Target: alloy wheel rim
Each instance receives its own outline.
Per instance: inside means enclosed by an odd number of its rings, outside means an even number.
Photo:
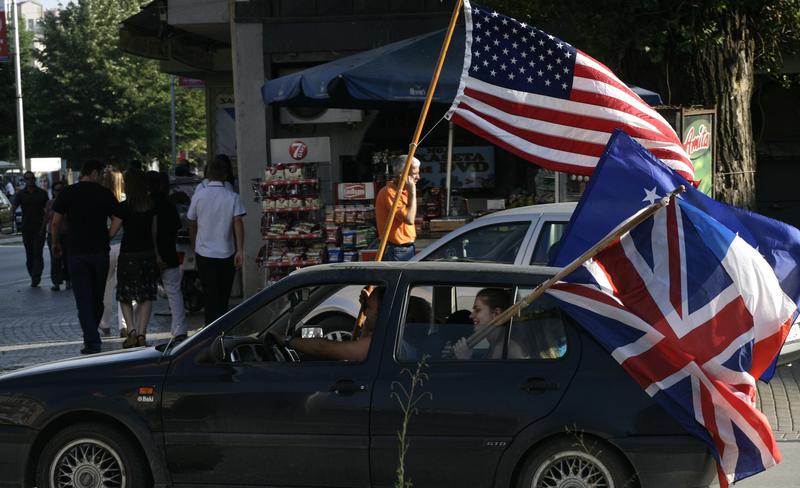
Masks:
[[[578,451],[564,451],[552,456],[539,466],[533,478],[532,488],[614,488],[613,480],[610,473],[603,463],[595,456],[586,452]]]
[[[115,450],[103,442],[96,439],[85,438],[75,440],[63,447],[54,458],[50,470],[51,486],[55,488],[122,488],[126,486],[126,476],[121,458]]]

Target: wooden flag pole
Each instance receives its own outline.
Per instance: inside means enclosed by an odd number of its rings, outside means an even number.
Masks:
[[[527,296],[507,309],[493,320],[486,326],[475,332],[467,338],[467,346],[473,348],[493,330],[492,326],[502,325],[506,323],[523,308],[530,304],[548,289],[582,265],[586,261],[594,256],[651,216],[657,211],[669,204],[670,200],[679,194],[685,191],[685,187],[681,185],[659,201],[645,208],[615,228],[600,241],[577,258],[548,280],[539,285]]]
[[[398,184],[397,190],[389,216],[384,227],[379,247],[376,256],[376,261],[382,261],[388,242],[388,238],[395,215],[397,211],[411,166],[427,116],[434,92],[437,86],[440,75],[462,6],[463,0],[456,0],[456,2],[450,21],[439,55],[438,59],[414,133],[410,145],[403,172]],[[364,305],[362,304],[353,333],[353,339],[357,338],[360,334],[365,319],[364,312]],[[367,292],[371,293],[373,286],[367,286]]]
[[[456,0],[456,2],[438,59],[426,96],[409,149],[403,173],[398,184],[397,191],[389,217],[383,230],[380,245],[377,252],[376,261],[381,261],[387,245],[389,233],[399,204],[417,147],[427,116],[429,109],[452,37],[462,5],[462,0]]]

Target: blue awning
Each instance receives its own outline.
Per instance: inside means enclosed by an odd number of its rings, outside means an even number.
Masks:
[[[333,108],[360,108],[379,107],[388,103],[424,101],[444,37],[445,30],[440,30],[362,52],[268,81],[262,86],[262,95],[265,103],[286,106],[323,106]],[[446,60],[433,98],[433,102],[450,104],[456,94],[463,65],[464,35],[463,25],[457,28],[453,36]],[[634,86],[629,87],[650,105],[661,104],[661,98],[657,93]]]

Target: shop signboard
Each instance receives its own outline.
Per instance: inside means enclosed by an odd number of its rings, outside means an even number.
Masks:
[[[203,80],[185,77],[178,77],[178,85],[180,88],[191,89],[199,89],[206,87]]]
[[[453,148],[451,174],[451,188],[457,189],[478,188],[492,188],[495,184],[495,162],[493,146],[458,146]],[[421,161],[420,178],[430,186],[444,188],[446,184],[447,170],[447,147],[421,147],[416,152],[416,157]]]
[[[341,183],[337,185],[337,198],[340,200],[359,200],[374,199],[375,195],[375,186],[374,182],[363,182],[359,183]]]
[[[694,167],[695,178],[699,183],[698,189],[704,193],[713,197],[713,132],[713,114],[699,114],[695,115],[684,115],[682,141],[685,149]]]
[[[314,163],[329,162],[331,158],[329,137],[308,137],[306,138],[291,138],[271,139],[270,143],[271,153],[271,161],[274,163]]]
[[[4,3],[0,5],[0,62],[9,62],[9,57],[8,32],[5,12]]]
[[[221,94],[216,97],[215,104],[215,121],[214,125],[215,131],[215,154],[223,154],[234,157],[237,155],[236,149],[235,112],[234,97],[230,94]]]

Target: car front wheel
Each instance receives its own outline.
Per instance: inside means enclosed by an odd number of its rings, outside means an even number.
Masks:
[[[543,445],[532,452],[525,464],[518,484],[518,488],[544,488],[559,487],[582,488],[629,488],[638,486],[638,482],[625,461],[609,446],[592,442],[588,444],[572,439],[562,438]]]
[[[151,484],[141,454],[127,436],[115,429],[100,423],[83,423],[68,427],[56,434],[44,447],[37,469],[38,488],[142,488]]]

